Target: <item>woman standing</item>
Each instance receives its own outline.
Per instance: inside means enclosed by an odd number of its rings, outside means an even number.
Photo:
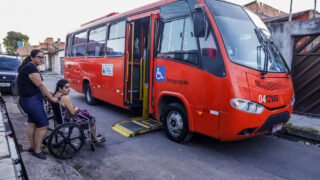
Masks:
[[[48,97],[52,102],[58,102],[58,99],[52,96],[51,94],[45,86],[42,78],[37,68],[40,65],[44,63],[43,54],[40,50],[34,49],[36,50],[32,50],[30,56],[27,57],[20,66],[18,70],[19,75],[18,76],[19,101],[20,104],[23,110],[28,114],[27,135],[30,145],[29,151],[35,156],[41,159],[46,159],[45,154],[41,150],[41,146],[43,139],[46,135],[49,123],[43,104],[43,95]]]

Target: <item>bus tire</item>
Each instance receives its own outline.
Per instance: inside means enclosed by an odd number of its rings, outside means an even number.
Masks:
[[[85,86],[85,96],[87,104],[91,105],[95,105],[97,102],[97,101],[92,95],[92,93],[91,88],[89,83],[88,82]]]
[[[188,118],[187,113],[184,107],[184,106],[179,103],[172,103],[168,105],[164,108],[163,115],[163,123],[164,127],[167,137],[173,141],[178,142],[185,142],[189,141],[192,137],[192,133],[189,131]]]

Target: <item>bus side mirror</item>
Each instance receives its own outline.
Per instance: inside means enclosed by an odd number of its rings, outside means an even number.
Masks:
[[[205,35],[205,17],[204,13],[205,11],[204,6],[200,4],[196,4],[194,8],[193,18],[194,26],[194,31],[195,37],[204,37]]]

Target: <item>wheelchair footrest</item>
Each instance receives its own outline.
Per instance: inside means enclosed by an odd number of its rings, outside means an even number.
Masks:
[[[162,123],[159,121],[149,118],[137,117],[139,118],[133,118],[130,120],[128,120],[120,122],[117,123],[112,126],[112,129],[126,137],[131,137],[136,135],[139,134],[147,133],[148,132],[157,130],[162,128]]]

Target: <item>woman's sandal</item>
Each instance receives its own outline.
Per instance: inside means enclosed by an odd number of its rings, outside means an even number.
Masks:
[[[101,136],[98,135],[97,137],[101,137],[99,139],[93,140],[93,143],[101,143],[105,142],[105,138],[100,135]]]
[[[41,151],[40,153],[32,152],[32,155],[36,156],[37,158],[45,160],[46,158],[46,157],[45,153]]]
[[[35,152],[34,151],[34,149],[33,148],[29,148],[27,151],[31,153]]]

